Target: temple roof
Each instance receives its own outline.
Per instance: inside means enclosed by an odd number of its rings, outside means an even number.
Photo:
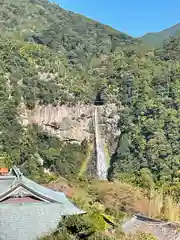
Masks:
[[[62,216],[67,216],[71,215],[84,214],[85,212],[78,208],[66,197],[64,193],[60,192],[56,192],[50,189],[44,187],[25,177],[15,165],[11,170],[8,175],[4,176],[0,176],[0,240],[34,240],[38,237],[48,233],[55,229],[60,220]],[[24,196],[33,196],[41,200],[40,202],[36,203],[8,203],[2,201],[9,197],[22,197]]]
[[[16,166],[14,166],[11,170],[9,174],[6,176],[1,176],[0,179],[0,201],[1,201],[5,198],[11,196],[11,194],[15,191],[17,192],[23,189],[27,191],[27,193],[37,197],[46,202],[50,202],[57,203],[65,204],[69,206],[72,204],[63,192],[57,192],[48,188],[42,186],[38,184],[24,176]]]
[[[50,233],[57,228],[58,224],[61,219],[61,214],[63,210],[62,206],[58,204],[36,203],[31,204],[0,204],[0,240],[36,240],[40,237]]]

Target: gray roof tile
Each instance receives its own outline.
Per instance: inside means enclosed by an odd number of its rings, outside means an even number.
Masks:
[[[9,190],[9,188],[14,181],[14,179],[6,179],[2,178],[4,179],[0,179],[0,195],[7,191],[8,188]]]
[[[39,237],[52,232],[57,226],[62,217],[61,215],[63,211],[63,205],[50,203],[40,203],[36,204],[0,204],[0,240],[35,240]]]
[[[10,175],[5,179],[0,178],[0,197],[5,193],[12,189],[13,184],[13,188],[19,186],[26,188],[31,192],[46,199],[49,199],[49,202],[31,203],[0,203],[0,240],[34,240],[41,236],[50,232],[56,228],[59,222],[63,216],[70,215],[84,214],[85,212],[76,207],[62,192],[56,192],[50,189],[44,187],[34,182],[22,175],[18,168],[14,167],[11,172],[15,174],[15,179],[10,179]]]

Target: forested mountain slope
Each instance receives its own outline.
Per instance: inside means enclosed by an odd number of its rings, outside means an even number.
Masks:
[[[109,178],[126,180],[143,186],[156,184],[161,185],[166,183],[177,187],[179,183],[180,145],[180,111],[179,107],[180,101],[180,87],[179,38],[172,38],[163,48],[147,52],[138,41],[124,34],[82,16],[68,12],[44,0],[22,0],[15,1],[5,0],[0,2],[0,29],[1,33],[0,42],[0,59],[1,63],[0,70],[1,77],[0,86],[0,109],[1,113],[0,120],[0,136],[1,154],[9,164],[15,163],[23,166],[26,172],[34,177],[42,178],[43,172],[43,167],[52,168],[70,178],[77,176],[80,166],[89,153],[89,142],[83,141],[81,145],[60,140],[57,136],[51,136],[48,132],[44,132],[37,124],[22,126],[22,117],[19,111],[21,104],[32,111],[36,105],[41,106],[49,105],[53,108],[62,105],[82,104],[87,105],[93,102],[98,92],[101,91],[106,103],[116,103],[120,120],[118,127],[121,132],[115,152],[111,157],[111,165],[109,171]],[[40,166],[39,158],[44,160],[44,166]],[[176,190],[175,197],[179,194]],[[88,132],[92,126],[88,126]],[[58,125],[54,125],[55,130]]]
[[[148,33],[141,37],[141,40],[146,44],[153,47],[162,47],[164,41],[169,39],[171,37],[176,37],[180,36],[180,23],[177,24],[171,27],[166,29],[159,32],[153,33]]]
[[[58,51],[59,54],[66,54],[70,63],[76,64],[81,68],[81,64],[85,65],[89,63],[89,61],[93,55],[106,54],[114,51],[116,47],[125,42],[132,42],[132,37],[128,36],[100,23],[79,15],[63,10],[57,5],[50,3],[45,0],[24,0],[26,1],[19,0],[17,1],[5,0],[1,2],[0,18],[1,22],[0,27],[1,31],[13,36],[19,38],[45,45],[54,50]]]
[[[61,176],[67,179],[62,189],[55,189],[65,191],[74,188],[74,194],[69,194],[79,207],[89,212],[83,219],[68,220],[64,222],[50,239],[82,239],[82,229],[88,239],[117,239],[114,232],[107,236],[109,227],[105,221],[102,213],[107,215],[106,219],[113,219],[119,224],[126,217],[138,212],[154,217],[172,220],[180,220],[178,205],[180,193],[180,70],[180,38],[174,37],[167,41],[159,48],[147,51],[140,41],[104,25],[82,16],[63,10],[58,6],[45,0],[2,0],[0,4],[0,154],[1,166],[16,164],[20,166],[25,175],[41,183],[46,183]],[[99,122],[104,130],[105,152],[110,164],[107,177],[114,182],[94,182],[95,163],[94,138],[94,131],[92,122],[94,105],[101,101]],[[134,238],[130,236],[126,239],[154,239],[149,235],[139,234]],[[50,176],[45,170],[51,170]],[[119,239],[125,236],[119,233]]]

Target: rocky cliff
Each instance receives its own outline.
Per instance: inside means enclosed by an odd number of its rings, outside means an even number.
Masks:
[[[42,127],[46,131],[58,137],[63,141],[69,141],[81,143],[85,139],[89,141],[94,140],[94,105],[88,105],[78,104],[74,106],[63,105],[61,106],[43,105],[45,106],[36,105],[34,109],[30,110],[24,107],[26,106],[21,106],[21,117],[23,125],[36,124]],[[119,116],[118,113],[118,107],[114,104],[106,104],[98,107],[99,113],[100,119],[99,119],[101,131],[101,136],[109,146],[111,151],[115,148],[117,142],[117,138],[120,134],[118,127]]]

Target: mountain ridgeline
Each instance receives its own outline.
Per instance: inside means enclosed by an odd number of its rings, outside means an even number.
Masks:
[[[79,173],[79,166],[83,165],[90,153],[91,139],[85,139],[79,144],[70,139],[62,139],[45,131],[38,124],[31,124],[23,125],[21,112],[22,106],[31,111],[37,106],[49,106],[53,108],[63,105],[70,107],[79,104],[86,106],[93,104],[99,93],[102,104],[116,104],[119,117],[117,130],[121,133],[118,137],[114,152],[109,150],[111,159],[108,178],[111,180],[118,179],[138,184],[143,187],[167,184],[174,193],[176,198],[179,193],[180,137],[180,52],[179,37],[174,37],[164,43],[162,47],[154,50],[147,50],[140,41],[100,23],[79,15],[64,10],[57,5],[44,0],[3,0],[0,4],[0,90],[0,143],[1,147],[0,152],[5,162],[10,165],[15,164],[21,165],[27,175],[42,181],[44,175],[43,168],[49,168],[67,178],[76,178]],[[60,128],[57,124],[53,125],[54,130]],[[38,160],[43,159],[43,166]],[[87,131],[91,131],[91,126],[88,127]],[[106,142],[107,148],[109,148],[109,142]]]
[[[180,35],[180,23],[177,24],[171,27],[166,29],[159,32],[152,33],[148,33],[141,37],[141,39],[143,42],[145,44],[152,47],[162,47],[164,41],[167,40],[172,37],[179,37]]]

